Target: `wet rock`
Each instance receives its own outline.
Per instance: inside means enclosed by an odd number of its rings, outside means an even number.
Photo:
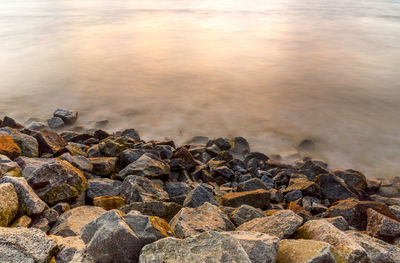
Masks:
[[[47,154],[54,154],[63,149],[67,144],[67,143],[61,136],[54,132],[49,130],[42,130],[34,134],[34,136],[38,142],[39,146],[39,153],[40,155]]]
[[[87,192],[86,194],[89,199],[92,200],[97,197],[106,195],[115,196],[120,194],[122,182],[105,178],[100,178],[96,179],[92,179],[88,180],[88,187]]]
[[[176,159],[182,159],[184,168],[188,171],[191,171],[197,164],[196,160],[195,160],[190,152],[184,147],[181,147],[177,149],[176,150],[171,158]]]
[[[22,215],[26,214],[28,216],[41,214],[47,207],[46,203],[42,201],[28,184],[25,178],[19,177],[13,177],[5,176],[0,179],[0,184],[9,183],[13,184],[18,197],[18,213]]]
[[[335,247],[338,252],[345,258],[346,262],[353,263],[366,262],[370,262],[370,258],[366,252],[356,241],[349,237],[343,232],[325,220],[310,220],[297,230],[295,237],[297,238],[312,239],[318,241],[326,242]]]
[[[88,172],[91,172],[93,169],[93,165],[91,161],[87,158],[83,156],[73,156],[69,153],[66,153],[62,155],[61,154],[60,159],[68,162],[80,170]]]
[[[58,202],[76,199],[81,193],[87,189],[87,183],[86,179],[81,171],[65,161],[54,159],[53,160],[40,166],[39,168],[35,169],[27,179],[28,183],[42,200],[51,205]]]
[[[258,232],[267,234],[279,237],[280,239],[287,238],[293,234],[300,226],[303,222],[303,219],[290,210],[284,210],[275,213],[270,216],[261,218],[257,218],[247,222],[241,225],[236,229],[239,231],[243,231]]]
[[[141,252],[139,262],[144,263],[158,262],[171,263],[198,262],[206,262],[208,261],[224,263],[233,262],[249,263],[251,262],[248,256],[238,240],[231,236],[213,231],[208,231],[197,236],[188,238],[183,240],[172,238],[165,238],[145,246]]]
[[[243,159],[245,155],[246,155],[250,152],[250,148],[249,144],[245,138],[241,137],[236,137],[230,140],[231,148],[230,150],[232,154],[233,154],[235,158]]]
[[[357,231],[349,231],[345,233],[351,238],[357,242],[360,246],[364,248],[370,258],[372,263],[379,263],[384,262],[391,263],[400,262],[400,248],[389,244],[383,241]]]
[[[237,226],[242,225],[242,224],[251,220],[257,218],[265,217],[265,213],[264,215],[261,210],[248,205],[241,205],[241,206],[235,209],[232,213],[230,217],[231,221]]]
[[[212,193],[211,193],[206,189],[202,186],[198,186],[190,192],[188,194],[185,200],[184,201],[183,206],[188,207],[194,207],[192,208],[198,207],[202,205],[207,202],[214,205],[218,206],[219,204],[216,200]]]
[[[128,129],[124,130],[121,134],[121,136],[126,136],[133,139],[134,140],[138,142],[139,140],[140,142],[140,137],[138,132],[134,129]]]
[[[129,165],[119,172],[119,176],[124,179],[129,175],[134,175],[143,176],[150,179],[163,179],[168,178],[170,173],[170,169],[169,165],[160,160],[155,159],[150,156],[145,154],[143,155],[137,160]]]
[[[221,150],[229,150],[231,147],[229,140],[228,140],[224,138],[216,138],[218,139],[211,140],[207,142],[206,146],[209,147],[213,145],[215,145]]]
[[[9,183],[1,183],[0,186],[0,225],[1,227],[5,227],[9,225],[16,216],[18,211],[18,197],[14,187],[13,184]]]
[[[347,222],[344,217],[340,216],[336,216],[338,217],[326,218],[325,220],[327,221],[339,229],[339,230],[346,231],[349,229],[349,226]]]
[[[93,166],[92,172],[99,175],[103,176],[107,176],[111,174],[115,171],[117,159],[116,157],[91,157],[93,158],[89,158],[89,159]]]
[[[252,191],[260,189],[268,190],[269,189],[273,187],[268,187],[263,181],[258,178],[253,178],[240,183],[239,183],[237,187],[237,191],[242,192],[248,191]]]
[[[49,263],[54,255],[58,252],[58,246],[53,240],[49,238],[40,230],[31,228],[32,229],[24,228],[6,228],[0,227],[0,262],[19,263],[23,262],[26,263]]]
[[[280,263],[328,263],[345,262],[344,258],[340,256],[336,249],[328,243],[319,241],[311,240],[296,240],[284,239],[286,240],[281,240],[278,255],[277,262]]]
[[[70,263],[73,259],[75,255],[81,252],[85,251],[85,244],[79,236],[64,237],[56,236],[50,236],[58,245],[60,250],[57,254],[55,258],[57,263]]]
[[[357,198],[357,195],[352,192],[341,179],[333,174],[323,174],[318,176],[315,180],[317,184],[320,188],[321,190],[322,198],[327,199],[332,203],[337,201],[344,200],[350,198]]]
[[[343,179],[346,185],[350,187],[350,189],[358,191],[363,191],[367,189],[368,184],[365,175],[358,171],[350,169],[346,170],[337,169],[332,171],[333,174]]]
[[[13,160],[14,159],[21,155],[21,150],[19,146],[14,142],[12,137],[9,135],[0,135],[0,154],[4,155],[8,157]]]
[[[58,117],[62,119],[66,124],[70,125],[75,123],[78,117],[78,112],[76,111],[67,110],[63,109],[58,109],[53,113],[54,117]]]
[[[101,196],[94,198],[93,202],[94,206],[100,207],[106,210],[119,209],[125,205],[125,198],[121,196],[112,196],[106,195],[108,196]]]
[[[177,213],[181,210],[182,206],[176,203],[171,202],[151,201],[147,201],[143,202],[135,202],[127,205],[119,209],[125,213],[129,213],[131,211],[138,211],[145,215],[152,216],[156,216],[164,219],[169,222]]]
[[[360,201],[352,199],[344,200],[332,206],[327,210],[327,216],[330,217],[342,216],[345,218],[349,225],[354,227],[360,230],[364,230],[367,224],[367,209],[371,208],[381,213],[394,219],[396,219],[396,217],[385,204],[379,202],[369,201]]]
[[[224,195],[221,197],[222,201],[223,206],[239,207],[241,205],[246,204],[252,206],[256,208],[263,208],[267,207],[270,203],[270,193],[265,190],[261,189],[258,190],[241,192],[234,192],[228,193]]]
[[[177,237],[184,238],[198,234],[202,232],[213,230],[216,231],[231,231],[235,229],[234,225],[230,221],[226,214],[222,212],[219,208],[209,203],[206,203],[201,206],[197,208],[190,208],[186,207],[181,209],[172,219],[170,222],[170,225],[174,231]]]
[[[96,130],[93,135],[94,137],[95,138],[99,140],[102,140],[111,136],[109,133],[103,130],[99,129],[100,130]]]
[[[15,220],[14,221],[10,227],[21,227],[28,228],[32,221],[33,220],[29,217],[25,215],[24,215],[20,217]]]
[[[90,157],[103,157],[99,150],[99,149],[98,145],[94,145],[90,147],[89,147],[87,151],[87,156]]]
[[[141,176],[131,175],[126,177],[121,186],[121,195],[125,197],[128,204],[133,202],[150,201],[168,201],[168,195],[163,189],[162,183],[155,180],[150,180]]]
[[[32,122],[28,125],[27,126],[26,128],[30,130],[37,131],[39,131],[47,128],[47,126],[44,122],[38,121],[34,121]]]
[[[160,157],[165,160],[166,159],[171,159],[173,156],[173,147],[172,147],[168,145],[157,145],[159,146],[155,146],[154,150],[158,152],[159,152]]]
[[[366,229],[367,233],[374,237],[379,238],[385,240],[391,240],[400,237],[400,222],[377,212],[369,207],[367,210],[367,225]]]
[[[66,212],[60,216],[55,224],[48,233],[54,235],[65,237],[72,236],[76,236],[80,235],[81,229],[88,223],[94,220],[106,211],[103,208],[91,206],[82,206],[70,210]]]
[[[53,117],[47,120],[47,122],[48,126],[53,129],[55,129],[60,128],[64,126],[64,122],[61,118],[57,117]]]
[[[0,154],[0,178],[3,176],[10,176],[17,177],[22,176],[22,171],[18,164],[18,163],[11,161],[7,156],[3,155]]]

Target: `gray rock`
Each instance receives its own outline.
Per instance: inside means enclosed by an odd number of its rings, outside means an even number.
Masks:
[[[128,213],[133,210],[138,211],[145,215],[152,216],[156,216],[164,219],[169,222],[177,213],[181,210],[182,206],[176,203],[171,202],[149,201],[145,201],[143,202],[136,202],[126,205],[120,209],[123,213]]]
[[[47,127],[46,123],[39,121],[34,121],[30,123],[26,128],[30,130],[37,131],[39,131],[47,128]]]
[[[0,133],[2,133],[10,135],[15,143],[20,147],[22,156],[31,157],[38,157],[39,151],[39,145],[37,141],[34,137],[20,132],[20,131],[10,128],[6,127],[8,128],[0,128]]]
[[[236,158],[240,159],[244,159],[244,156],[250,153],[250,148],[249,144],[245,138],[241,137],[236,137],[230,140],[231,147],[230,151],[233,155]]]
[[[5,183],[11,183],[13,184],[18,197],[19,211],[18,213],[22,215],[26,214],[28,216],[41,214],[47,207],[46,203],[42,201],[28,184],[25,178],[19,177],[13,177],[5,176],[0,179],[0,184]]]
[[[102,196],[108,195],[109,196],[115,196],[120,195],[122,182],[116,180],[112,180],[107,178],[99,178],[97,179],[89,179],[88,182],[87,197],[92,200],[97,197]]]
[[[333,174],[323,174],[316,177],[315,180],[317,184],[320,187],[322,196],[323,199],[327,199],[332,203],[337,201],[346,199],[351,198],[357,198],[357,195],[352,192],[349,188],[343,181],[342,179],[338,177]]]
[[[70,210],[66,212],[59,217],[57,221],[51,229],[49,233],[52,235],[55,235],[65,237],[72,236],[76,236],[80,235],[81,229],[88,223],[94,220],[106,211],[102,208],[93,206],[82,206]]]
[[[173,147],[172,147],[168,145],[159,145],[154,148],[155,151],[159,152],[160,157],[163,159],[171,159],[173,155]]]
[[[54,117],[58,117],[62,119],[65,123],[70,125],[71,124],[75,123],[78,117],[78,112],[76,111],[67,110],[63,109],[58,109],[53,113]]]
[[[184,238],[198,234],[202,232],[214,230],[215,231],[231,231],[235,229],[234,225],[230,221],[226,214],[222,212],[219,208],[209,203],[206,203],[201,206],[197,208],[190,208],[186,207],[181,209],[174,217],[170,222],[170,225],[174,231],[177,237]]]
[[[16,216],[18,211],[18,197],[14,187],[13,184],[9,183],[1,183],[0,186],[0,226],[3,227],[7,227],[10,223]]]
[[[380,186],[378,194],[384,197],[397,197],[399,196],[399,192],[397,188],[393,186]]]
[[[237,226],[241,225],[253,219],[258,218],[265,217],[266,215],[259,209],[257,209],[251,206],[245,205],[241,205],[241,206],[235,209],[232,213],[230,217],[231,221]]]
[[[60,159],[64,160],[68,162],[80,170],[88,172],[91,172],[93,169],[93,165],[91,161],[87,158],[83,156],[73,156],[69,153],[66,153],[62,155],[61,154]]]
[[[263,181],[258,178],[253,178],[240,183],[239,183],[237,187],[237,191],[242,192],[247,191],[251,191],[261,189],[267,190],[271,188],[272,187],[268,187]]]
[[[51,259],[58,251],[58,246],[53,240],[49,238],[39,229],[17,228],[6,228],[0,227],[0,262],[15,263],[49,263]]]
[[[397,217],[399,221],[400,219],[400,205],[392,205],[394,206],[390,206],[389,208]]]
[[[55,258],[57,263],[71,263],[75,255],[81,253],[85,251],[85,244],[81,238],[80,236],[63,237],[57,236],[50,236],[50,238],[54,239],[58,245],[60,250],[57,254]]]
[[[9,157],[0,154],[0,178],[3,176],[7,175],[10,176],[18,177],[22,175],[22,171],[18,164],[10,159]]]
[[[236,229],[239,231],[245,231],[258,232],[267,234],[279,237],[281,239],[290,237],[301,225],[303,221],[302,217],[301,217],[290,210],[284,210],[275,213],[270,216],[261,218],[257,218],[247,222],[241,225]]]
[[[346,231],[349,229],[349,226],[347,222],[344,217],[340,216],[336,216],[338,217],[326,218],[325,220],[327,221],[339,229],[339,230]]]
[[[183,182],[168,182],[170,183],[166,183],[164,187],[164,190],[168,193],[169,197],[174,197],[178,196],[187,195],[192,189],[187,183]]]
[[[116,157],[91,157],[93,158],[89,158],[93,166],[92,172],[99,175],[103,176],[107,176],[111,174],[115,171],[117,159]]]
[[[400,222],[379,213],[374,210],[369,208],[367,211],[367,227],[366,229],[367,233],[374,237],[376,237],[385,240],[390,240],[395,238],[400,237]]]
[[[119,157],[120,161],[120,166],[121,168],[125,168],[125,167],[139,159],[142,155],[147,154],[151,154],[157,157],[160,157],[158,153],[158,152],[152,150],[140,149],[126,149],[121,153]]]
[[[57,117],[53,117],[47,120],[47,122],[48,126],[53,129],[55,129],[60,128],[64,126],[64,122],[61,118]]]
[[[52,131],[48,130],[42,130],[33,135],[39,143],[39,153],[40,155],[47,154],[54,154],[63,149],[67,144],[67,142],[60,136],[56,133]]]
[[[121,186],[121,195],[125,197],[127,203],[137,202],[144,201],[168,201],[168,195],[163,189],[162,183],[155,180],[150,180],[141,176],[131,175],[126,177]]]
[[[220,263],[228,263],[232,262],[251,263],[251,262],[245,251],[237,239],[231,236],[212,231],[209,231],[194,237],[192,237],[182,240],[174,238],[165,238],[145,246],[141,252],[139,262],[144,263],[162,262],[165,263],[184,263],[188,262],[199,263],[205,262]]]
[[[124,179],[129,175],[134,175],[143,176],[147,178],[152,179],[168,178],[170,171],[169,165],[160,160],[155,159],[150,156],[146,154],[143,155],[137,160],[129,165],[119,172],[119,176]]]
[[[299,199],[303,198],[303,195],[301,191],[299,190],[292,190],[294,191],[287,192],[284,197],[287,203],[289,203],[293,201],[299,200]]]
[[[134,129],[130,128],[132,129],[127,129],[123,131],[122,130],[121,136],[126,136],[138,142],[140,141],[140,137],[138,132]]]
[[[200,186],[202,185],[198,186],[190,192],[189,193],[184,201],[183,206],[188,207],[198,207],[202,205],[206,202],[218,206],[219,204],[216,200],[212,193],[211,193],[206,189],[202,186]]]

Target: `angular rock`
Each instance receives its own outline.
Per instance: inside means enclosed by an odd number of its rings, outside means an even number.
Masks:
[[[267,207],[270,203],[270,193],[267,191],[263,189],[259,189],[259,190],[240,192],[234,192],[228,193],[224,195],[221,197],[223,205],[226,206],[234,207],[238,207],[241,205],[246,204],[252,206],[256,208],[263,208]]]
[[[93,158],[89,158],[93,166],[92,172],[99,175],[103,176],[107,176],[111,174],[115,171],[116,166],[117,158],[113,157],[91,157]]]
[[[12,137],[9,135],[0,135],[0,154],[4,155],[10,158],[10,159],[14,159],[21,155],[21,150],[18,145],[14,142]]]
[[[125,198],[121,196],[111,196],[107,195],[105,196],[101,196],[94,198],[93,202],[94,206],[97,206],[102,208],[106,210],[119,209],[125,205]]]
[[[236,229],[239,231],[243,231],[258,232],[267,234],[279,237],[281,239],[290,237],[301,225],[303,222],[303,218],[297,215],[291,210],[282,210],[284,211],[277,212],[270,216],[261,218],[257,218],[249,221],[241,225]]]
[[[0,186],[0,227],[7,227],[16,216],[18,211],[18,197],[14,187],[13,184],[9,183],[1,183]]]
[[[195,160],[190,152],[184,147],[181,147],[177,149],[176,150],[171,158],[176,159],[182,159],[184,168],[188,171],[192,170],[197,164],[196,160]]]
[[[366,178],[362,173],[352,169],[344,170],[337,169],[332,171],[333,174],[343,179],[346,185],[350,187],[350,189],[353,189],[357,191],[363,191],[367,189],[368,184]]]
[[[22,216],[15,220],[14,221],[10,227],[21,227],[28,228],[32,221],[33,220],[29,217],[24,215],[25,216]]]
[[[273,187],[268,187],[263,181],[258,178],[253,178],[240,183],[239,183],[237,187],[237,191],[241,192],[248,191],[252,191],[260,189],[268,190],[269,189]]]
[[[235,209],[232,213],[230,217],[231,221],[237,226],[239,226],[253,219],[258,218],[265,217],[265,214],[260,210],[248,205],[241,205],[241,206]]]
[[[206,203],[201,206],[197,208],[190,208],[186,207],[181,209],[172,219],[170,222],[170,226],[174,231],[177,237],[184,238],[198,234],[202,232],[214,230],[215,231],[231,231],[235,229],[234,225],[230,221],[226,214],[222,212],[219,208],[209,203]]]
[[[7,116],[5,116],[2,121],[1,123],[0,121],[0,127],[8,127],[18,129],[24,128],[22,127],[24,126],[18,123],[13,119]]]
[[[170,198],[171,197],[184,196],[188,194],[192,189],[187,183],[183,182],[170,182],[165,184],[164,189],[168,194]]]
[[[51,208],[58,212],[59,216],[60,215],[71,209],[71,208],[70,204],[63,202],[60,203],[58,203]]]
[[[231,148],[230,150],[234,157],[239,159],[243,159],[245,155],[246,155],[250,152],[250,148],[249,144],[245,138],[241,137],[236,137],[230,140]]]
[[[18,164],[18,163],[11,161],[8,157],[4,155],[0,155],[0,178],[5,175],[8,176],[12,176],[17,177],[22,176],[22,171]]]
[[[303,196],[307,196],[320,197],[320,190],[318,186],[318,185],[311,181],[310,181],[306,178],[295,178],[292,176],[289,182],[289,183],[288,187],[283,190],[282,192],[284,195],[289,192],[299,190],[297,191],[301,191]]]
[[[82,206],[70,210],[66,212],[60,216],[55,224],[50,230],[49,234],[54,235],[65,237],[72,236],[76,236],[80,235],[81,229],[88,223],[94,220],[106,211],[103,208],[91,206]]]
[[[34,136],[38,142],[39,146],[39,153],[40,155],[47,154],[54,154],[63,149],[67,144],[67,143],[61,136],[54,132],[49,130],[42,130],[35,134],[34,135]]]
[[[134,140],[138,142],[140,141],[140,137],[138,132],[134,129],[130,128],[132,129],[127,129],[122,132],[121,135],[122,136],[126,136],[133,139]]]
[[[102,196],[108,195],[113,196],[120,195],[122,182],[116,180],[112,180],[107,178],[100,178],[96,179],[89,179],[88,182],[88,187],[86,195],[88,198],[92,200],[97,197]]]
[[[184,201],[183,206],[187,207],[191,207],[193,208],[198,207],[202,205],[206,202],[218,206],[219,204],[216,200],[214,196],[206,189],[202,186],[198,186],[190,192],[189,193]]]
[[[148,201],[168,201],[168,195],[163,189],[162,183],[158,183],[158,182],[154,180],[150,180],[141,176],[131,175],[126,177],[121,186],[121,195],[125,197],[128,204],[133,202]]]
[[[58,109],[53,113],[54,117],[58,117],[62,119],[65,123],[70,125],[74,123],[75,123],[78,117],[78,112],[76,111],[67,110],[63,109]]]
[[[119,172],[119,176],[124,179],[129,175],[136,175],[145,177],[151,179],[157,179],[168,178],[170,171],[169,165],[160,160],[155,159],[150,156],[146,154],[140,157],[139,159],[132,163]]]
[[[84,251],[85,251],[85,244],[82,239],[78,236],[65,237],[55,236],[51,236],[49,237],[55,240],[55,241],[58,245],[60,250],[57,254],[55,258],[57,263],[70,263],[73,259],[75,255]]]
[[[366,252],[356,241],[349,237],[343,232],[325,220],[310,220],[297,230],[297,232],[295,236],[296,238],[313,239],[313,240],[326,242],[335,247],[338,252],[345,258],[346,262],[353,263],[365,262],[370,262],[370,258]]]
[[[152,216],[156,216],[164,219],[169,222],[177,213],[181,210],[182,206],[176,203],[171,202],[149,201],[146,201],[142,202],[137,202],[131,203],[121,208],[120,210],[125,213],[129,213],[131,211],[138,211],[145,215]]]
[[[18,213],[22,215],[26,214],[28,216],[41,214],[47,207],[46,203],[42,201],[28,184],[25,178],[19,177],[13,177],[5,176],[0,179],[0,184],[9,183],[13,184],[18,197],[18,205],[19,203]]]
[[[91,161],[87,158],[83,156],[73,156],[69,153],[66,153],[62,155],[61,154],[60,159],[68,162],[77,168],[82,171],[91,172],[93,169],[93,165]]]
[[[9,135],[11,136],[14,142],[18,145],[21,150],[21,154],[22,156],[31,157],[37,157],[39,153],[39,146],[37,140],[32,136],[22,133],[17,130],[10,128],[1,128],[0,130],[0,134]]]
[[[160,157],[158,152],[152,150],[140,149],[127,149],[122,152],[119,157],[120,165],[121,169],[125,167],[139,159],[142,155],[147,154],[151,154],[158,158]]]
[[[336,216],[338,217],[326,218],[325,220],[327,221],[339,229],[339,230],[346,231],[349,229],[349,226],[347,222],[344,217],[340,216]]]
[[[277,262],[280,263],[328,263],[345,262],[345,260],[337,251],[334,247],[329,244],[325,242],[312,240],[296,240],[284,239],[286,240],[281,240],[278,255]]]
[[[41,230],[30,228],[6,228],[0,227],[0,262],[15,263],[49,263],[54,255],[58,252],[58,247],[55,241],[47,237]]]
[[[118,138],[112,137],[108,137],[100,142],[98,145],[98,149],[102,156],[114,157],[118,156],[125,150],[129,148],[133,148],[134,144],[134,142],[133,141],[129,141],[129,138],[125,138],[119,137]]]
[[[400,205],[392,205],[394,206],[390,206],[389,208],[391,211],[392,212],[396,215],[398,220],[400,220]]]
[[[61,118],[57,117],[53,117],[47,120],[47,122],[48,126],[53,129],[55,129],[60,128],[64,126],[64,122]]]
[[[160,262],[167,263],[179,263],[194,262],[198,263],[203,262],[213,262],[228,263],[232,262],[251,263],[250,259],[241,245],[238,240],[231,236],[213,231],[209,231],[194,237],[192,237],[182,240],[174,238],[165,238],[145,246],[141,252],[139,262],[144,263]]]
[[[368,208],[367,211],[367,225],[366,229],[367,233],[374,237],[379,238],[385,240],[391,240],[400,237],[400,222],[379,213],[372,209]]]
[[[315,179],[316,184],[320,186],[321,194],[323,199],[328,199],[331,203],[342,200],[350,198],[357,198],[357,195],[351,191],[347,185],[338,177],[333,174],[322,174],[318,176]]]

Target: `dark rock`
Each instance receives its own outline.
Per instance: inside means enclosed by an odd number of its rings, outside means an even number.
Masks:
[[[205,145],[208,147],[215,145],[221,150],[229,150],[231,148],[231,144],[230,143],[227,139],[221,138],[216,138],[218,139],[211,140]]]
[[[346,231],[349,229],[349,226],[347,222],[344,217],[340,216],[336,216],[338,217],[326,218],[325,220],[327,221],[339,229],[339,230]]]
[[[88,172],[91,172],[93,169],[93,165],[91,161],[85,157],[83,156],[73,156],[69,153],[66,153],[62,155],[61,154],[60,159],[68,162],[80,170]]]
[[[110,134],[103,130],[96,130],[93,135],[94,137],[95,138],[99,140],[102,140],[107,138],[111,136]]]
[[[294,201],[295,201],[302,198],[303,196],[302,192],[299,190],[295,190],[288,192],[284,192],[286,193],[284,197],[287,203]]]
[[[87,192],[86,194],[89,199],[92,200],[97,197],[102,196],[108,195],[112,196],[119,195],[121,191],[121,188],[122,182],[105,178],[100,178],[98,179],[92,179],[88,180],[88,187]]]
[[[315,179],[316,184],[320,187],[322,198],[327,199],[332,203],[337,201],[344,200],[350,198],[357,198],[357,195],[352,192],[341,179],[333,174],[322,174],[318,176]]]
[[[133,139],[134,141],[138,142],[140,141],[140,137],[138,133],[135,129],[127,129],[122,132],[121,136],[126,136]]]
[[[252,179],[239,183],[237,187],[237,191],[241,192],[250,191],[261,189],[267,190],[270,189],[263,181],[257,178],[252,178]]]
[[[70,206],[69,204],[64,202],[61,202],[57,204],[52,207],[52,209],[53,209],[58,212],[59,216],[60,215],[64,213],[69,210],[70,210]]]
[[[183,161],[183,163],[182,163],[184,167],[187,171],[191,171],[197,164],[196,160],[195,160],[190,152],[184,147],[177,148],[172,157],[174,159],[182,159]]]
[[[61,118],[57,117],[53,117],[47,120],[47,122],[48,126],[53,129],[55,129],[60,128],[64,126],[64,122]]]
[[[400,237],[400,222],[377,212],[369,207],[367,210],[367,225],[366,230],[368,234],[374,237],[379,238],[386,241],[389,241],[394,239]]]
[[[217,206],[219,205],[214,196],[207,189],[202,186],[198,186],[190,192],[188,194],[185,200],[184,201],[183,206],[188,207],[198,207],[202,205],[206,202],[208,202],[212,204]]]
[[[171,159],[173,156],[173,147],[168,145],[157,145],[159,146],[155,146],[154,150],[158,152],[159,152],[160,157],[163,159]]]
[[[122,170],[119,173],[120,178],[125,178],[129,175],[134,175],[143,176],[152,179],[163,179],[168,178],[170,173],[170,169],[169,165],[162,161],[154,158],[150,155],[144,154],[137,160],[130,164]]]
[[[245,138],[241,137],[236,137],[230,140],[231,148],[230,150],[231,152],[235,157],[236,158],[241,158],[243,159],[245,155],[246,155],[250,152],[250,148],[249,144]]]
[[[126,177],[123,182],[121,186],[121,195],[125,197],[128,204],[133,202],[152,201],[168,201],[168,193],[163,190],[163,184],[155,180],[150,180],[144,177],[140,176],[131,175]]]
[[[236,192],[228,193],[224,195],[221,197],[223,205],[225,206],[238,207],[241,205],[246,204],[252,206],[256,208],[263,208],[268,207],[268,206],[270,202],[270,194],[268,191],[261,189],[258,190],[242,192]]]
[[[62,119],[64,122],[65,123],[70,125],[75,123],[78,117],[78,112],[69,110],[62,109],[58,109],[53,113],[54,117],[58,117]]]
[[[22,127],[24,126],[18,123],[13,119],[7,116],[6,116],[2,119],[4,120],[0,123],[0,127],[8,127],[18,129],[24,128]]]
[[[39,144],[39,154],[41,155],[49,153],[50,154],[54,154],[63,149],[67,144],[67,142],[60,136],[56,133],[52,131],[48,130],[42,130],[35,134],[34,136],[37,140]]]
[[[248,205],[241,205],[241,206],[235,209],[232,213],[230,217],[231,221],[237,226],[242,225],[242,224],[251,220],[257,218],[265,217],[261,210]]]
[[[152,216],[156,216],[164,219],[169,222],[180,210],[182,206],[176,203],[170,202],[150,201],[147,201],[143,202],[134,202],[124,206],[120,210],[125,213],[129,213],[131,211],[138,211],[145,215]]]
[[[89,159],[93,166],[92,172],[99,175],[103,176],[107,176],[111,174],[115,171],[116,167],[117,159],[116,157],[91,157],[93,158],[89,158]]]

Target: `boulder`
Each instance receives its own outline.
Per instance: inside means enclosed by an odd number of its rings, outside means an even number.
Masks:
[[[13,184],[9,183],[1,183],[0,186],[0,227],[7,227],[16,216],[18,211],[18,197],[14,187]]]
[[[121,186],[121,195],[125,197],[128,204],[133,202],[148,201],[168,201],[168,195],[163,189],[162,183],[155,180],[151,180],[141,176],[131,175],[126,177]]]
[[[67,144],[67,141],[66,141],[59,135],[55,132],[48,130],[42,130],[34,134],[34,136],[38,142],[39,146],[39,153],[40,155],[47,154],[55,154],[59,151],[63,149]]]
[[[253,219],[258,218],[265,217],[265,214],[260,210],[248,205],[241,205],[241,206],[235,209],[232,213],[230,217],[231,221],[237,226],[241,225]]]
[[[350,198],[357,198],[357,195],[351,191],[349,187],[344,183],[342,179],[337,176],[333,174],[321,174],[315,178],[315,182],[319,187],[321,191],[322,198],[324,199],[328,199],[331,203],[342,200]]]
[[[92,172],[99,175],[103,176],[107,176],[111,174],[115,171],[117,161],[117,157],[91,157],[93,158],[89,158],[89,159],[93,166]]]
[[[102,208],[106,210],[119,209],[125,205],[126,204],[125,199],[124,197],[120,196],[112,196],[107,195],[103,196],[99,196],[95,198],[94,198],[93,202],[94,206],[97,206]]]
[[[124,212],[124,213],[128,213],[131,211],[138,211],[145,215],[152,216],[156,216],[164,219],[169,222],[177,213],[181,210],[182,206],[176,203],[171,202],[151,201],[146,201],[142,202],[134,202],[124,206],[120,210]]]
[[[58,247],[56,242],[45,235],[41,230],[32,228],[6,228],[0,227],[0,262],[15,263],[50,263],[51,259],[58,251]]]
[[[210,203],[217,206],[219,205],[212,193],[210,193],[207,189],[200,185],[201,186],[198,186],[190,192],[189,193],[186,197],[184,201],[183,206],[188,207],[198,207],[202,205],[206,202]]]
[[[243,231],[258,232],[267,234],[279,237],[281,239],[290,237],[301,225],[303,222],[303,218],[297,215],[291,210],[281,210],[283,211],[276,212],[268,217],[256,218],[245,223],[241,225],[236,229],[239,231]]]
[[[70,125],[75,123],[78,117],[78,112],[76,111],[67,110],[63,109],[57,109],[53,114],[54,117],[58,117],[62,119],[65,123]]]
[[[87,197],[91,200],[92,200],[97,197],[102,196],[108,195],[113,196],[120,195],[122,182],[119,181],[106,178],[99,178],[95,179],[89,179],[88,182],[88,188],[86,194]]]
[[[5,176],[0,179],[0,184],[9,183],[13,184],[18,197],[18,214],[23,215],[27,215],[29,216],[41,214],[47,207],[46,203],[41,200],[34,191],[28,184],[25,178],[21,177],[13,177]]]
[[[81,229],[88,223],[94,220],[106,211],[103,208],[91,206],[82,206],[70,210],[61,215],[56,222],[52,228],[50,229],[49,234],[54,235],[65,237],[72,236],[76,236],[80,235]]]
[[[366,230],[369,235],[379,238],[383,240],[392,240],[396,238],[400,237],[400,222],[381,214],[374,210],[368,207],[367,212],[367,225]]]
[[[303,240],[305,239],[296,240],[284,239],[286,240],[281,240],[278,254],[277,263],[328,263],[345,262],[345,260],[337,251],[334,247],[329,244],[325,242],[313,240]]]
[[[14,159],[21,155],[21,150],[19,146],[14,142],[12,137],[9,135],[0,135],[0,154],[4,155],[10,158],[10,159]]]
[[[77,155],[79,156],[74,156],[69,153],[64,153],[64,154],[60,156],[60,159],[68,162],[74,166],[75,167],[82,171],[91,172],[93,169],[93,165],[91,161],[87,158],[83,156]]]
[[[204,203],[203,205],[197,208],[190,208],[186,207],[181,209],[172,219],[170,222],[170,225],[174,231],[177,237],[184,238],[198,234],[202,232],[214,230],[215,231],[231,231],[235,229],[234,225],[230,221],[227,215],[224,213],[217,207],[209,203]]]
[[[3,155],[0,154],[0,178],[3,176],[10,176],[17,177],[22,176],[22,171],[18,164],[18,163],[15,162],[10,160],[7,156]]]
[[[182,240],[174,238],[165,238],[144,246],[141,252],[139,262],[144,263],[160,262],[167,263],[181,263],[192,262],[196,263],[205,262],[213,262],[228,263],[232,262],[251,263],[251,261],[243,248],[240,244],[238,240],[231,236],[213,231],[209,231],[193,237]]]
[[[67,162],[62,160],[54,159],[51,162],[43,164],[39,168],[35,169],[27,179],[28,183],[42,200],[51,205],[62,201],[75,200],[81,193],[87,189],[87,181],[82,172]]]
[[[134,175],[143,176],[150,179],[163,179],[168,178],[170,171],[169,165],[160,160],[158,160],[146,154],[140,157],[140,158],[129,165],[119,172],[119,176],[124,179],[129,175]]]
[[[370,262],[370,258],[366,252],[356,241],[349,237],[343,232],[325,220],[311,220],[307,222],[301,227],[297,231],[295,237],[302,239],[312,239],[318,241],[326,242],[335,247],[338,252],[345,258],[345,262],[352,263],[364,263]]]
[[[270,193],[267,191],[263,189],[259,189],[259,190],[240,192],[234,192],[228,193],[224,195],[221,197],[223,205],[225,206],[238,207],[241,205],[246,204],[252,206],[256,208],[263,208],[267,207],[270,203]]]

